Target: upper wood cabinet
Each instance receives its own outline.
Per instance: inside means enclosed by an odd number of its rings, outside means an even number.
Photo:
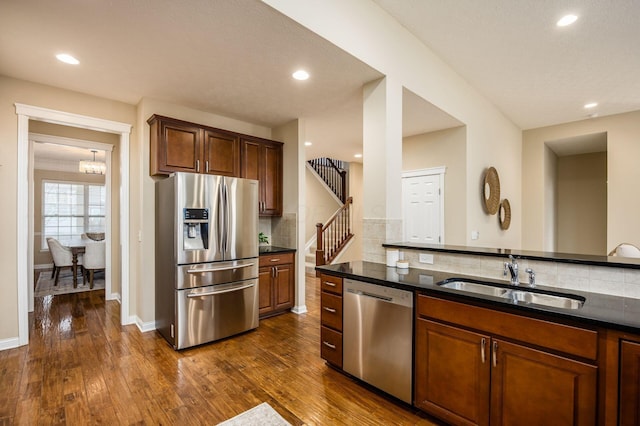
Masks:
[[[259,216],[281,216],[283,208],[283,143],[209,127],[154,114],[148,121],[150,128],[150,175],[167,175],[174,172],[184,172],[201,173],[254,179],[259,181]]]
[[[210,128],[187,122],[157,115],[153,115],[148,121],[150,128],[150,175],[157,175],[168,174],[174,172],[181,172],[204,173],[236,177],[240,176],[240,144],[239,135],[219,129]]]
[[[279,142],[270,141],[258,138],[248,137],[243,137],[241,140],[241,177],[251,179],[259,180],[259,212],[261,216],[281,216],[283,207],[283,144]]]

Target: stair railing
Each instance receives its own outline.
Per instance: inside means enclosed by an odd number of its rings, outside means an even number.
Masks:
[[[316,225],[317,233],[316,266],[330,264],[353,237],[352,228],[352,214],[351,209],[353,202],[353,198],[349,197],[341,208],[336,211],[326,224],[319,223]]]
[[[342,161],[325,158],[310,159],[308,162],[343,204],[346,202],[346,174],[347,174]]]

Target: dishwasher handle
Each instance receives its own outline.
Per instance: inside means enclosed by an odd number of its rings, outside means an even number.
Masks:
[[[362,296],[376,299],[381,300],[388,302],[393,302],[393,298],[391,297],[383,296],[359,290],[349,289],[346,291],[354,294],[358,296]]]

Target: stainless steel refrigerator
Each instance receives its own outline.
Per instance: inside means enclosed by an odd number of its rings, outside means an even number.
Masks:
[[[213,341],[256,328],[258,323],[258,182],[254,180],[190,173],[176,173],[167,178],[156,182],[155,294],[156,329],[177,350]]]

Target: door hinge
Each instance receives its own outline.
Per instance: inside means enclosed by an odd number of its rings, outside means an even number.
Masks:
[[[441,195],[441,190],[440,187],[438,190],[438,194]]]
[[[438,242],[441,243],[441,236],[438,237]]]

